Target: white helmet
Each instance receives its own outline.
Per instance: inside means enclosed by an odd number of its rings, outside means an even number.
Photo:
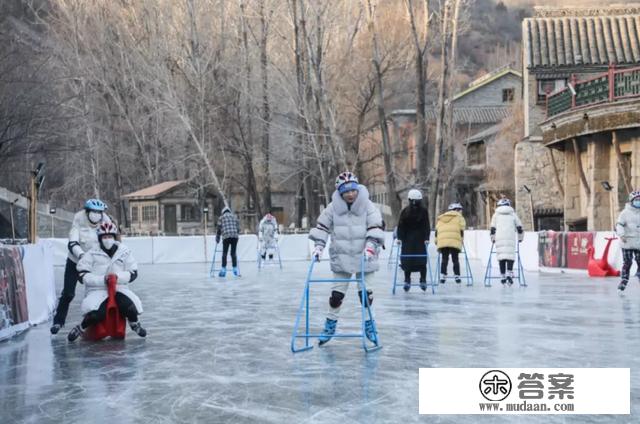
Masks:
[[[636,198],[640,197],[640,190],[635,190],[630,193],[628,197],[628,201],[631,202]]]
[[[408,193],[408,200],[422,200],[423,198],[422,194],[419,190],[415,189],[411,189]]]
[[[498,200],[497,205],[498,207],[503,206],[511,206],[511,203],[509,199],[505,198],[502,198]]]
[[[448,211],[457,210],[462,210],[463,208],[461,204],[459,203],[453,203],[448,206]]]

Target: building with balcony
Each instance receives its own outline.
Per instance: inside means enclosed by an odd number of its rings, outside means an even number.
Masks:
[[[524,139],[516,146],[515,167],[516,196],[519,214],[527,229],[609,230],[629,191],[640,184],[640,115],[640,6],[631,5],[593,8],[536,8],[536,16],[523,20],[524,88]]]

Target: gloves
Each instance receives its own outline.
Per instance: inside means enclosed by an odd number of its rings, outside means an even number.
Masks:
[[[518,236],[518,242],[522,242],[524,238],[524,233],[519,233]]]
[[[312,254],[312,259],[314,259],[318,261],[319,262],[322,255],[324,249],[322,246],[318,245],[316,245]]]
[[[218,235],[217,234],[215,239],[216,243],[220,243],[220,236]]]
[[[495,234],[493,234],[490,236],[491,238],[492,243],[495,243]]]
[[[364,255],[365,253],[365,258],[367,261],[371,261],[372,260],[376,257],[376,253],[374,249],[371,247],[367,247],[365,250]]]

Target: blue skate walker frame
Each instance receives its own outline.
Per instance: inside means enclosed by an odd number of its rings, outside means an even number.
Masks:
[[[513,280],[517,279],[520,287],[527,287],[526,279],[524,273],[524,269],[522,265],[520,254],[520,242],[516,241],[516,264],[517,273],[514,273]],[[492,276],[492,257],[495,251],[495,243],[492,242],[492,245],[485,273],[484,280],[484,287],[492,287],[491,280],[501,279],[501,276]]]
[[[465,275],[458,276],[462,280],[466,280],[466,287],[473,286],[474,282],[473,275],[467,253],[466,247],[463,240],[462,250],[465,260]],[[441,254],[439,251],[436,267],[436,274],[437,276],[436,281],[438,282],[442,279],[441,274]],[[451,279],[455,280],[455,276],[447,276],[443,279],[447,280]]]
[[[274,259],[265,259],[263,260],[260,254],[260,241],[258,241],[257,250],[256,248],[257,254],[257,260],[258,270],[260,270],[266,266],[279,266],[280,271],[283,269],[281,257],[280,253],[279,240],[275,244],[275,248],[272,248],[276,251],[277,257],[277,261]]]
[[[216,268],[216,261],[217,253],[223,253],[222,247],[220,242],[216,242],[213,251],[211,269],[210,267],[210,272],[209,276],[211,277],[215,277],[215,273],[221,270],[221,265],[220,268]],[[238,257],[237,263],[238,273],[239,273],[238,277],[242,276],[241,275],[240,268],[240,262]],[[219,250],[219,246],[220,244],[220,248]]]
[[[291,342],[291,349],[292,353],[296,353],[311,350],[314,346],[310,343],[310,339],[320,337],[323,333],[309,333],[310,322],[309,293],[311,284],[319,284],[353,282],[360,283],[361,295],[361,327],[359,333],[337,333],[332,335],[332,338],[360,338],[362,343],[362,347],[366,353],[372,352],[380,349],[382,346],[379,339],[377,328],[370,305],[368,301],[368,294],[365,282],[364,274],[365,264],[365,258],[362,254],[360,277],[354,276],[354,278],[340,279],[311,279],[315,265],[319,261],[314,257],[309,267],[302,297],[295,321]],[[372,320],[374,333],[376,342],[371,342],[366,338],[365,331],[365,322],[367,317]],[[305,341],[303,348],[296,347],[296,339],[303,338]],[[300,322],[303,315],[305,320],[304,329],[304,333],[299,333]]]
[[[428,245],[426,245],[426,254],[415,254],[401,255],[401,245],[397,246],[396,259],[396,266],[394,272],[393,284],[391,293],[395,295],[397,285],[399,285],[397,281],[398,274],[398,270],[401,266],[401,258],[426,258],[427,274],[427,287],[431,287],[432,294],[435,294],[435,288],[436,284],[434,282],[433,275],[433,271],[431,267],[430,257],[428,249]],[[419,288],[419,283],[411,283],[411,286],[418,286]]]

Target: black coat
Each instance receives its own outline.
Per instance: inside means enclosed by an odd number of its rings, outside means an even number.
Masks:
[[[415,206],[410,205],[403,209],[399,219],[397,236],[402,242],[401,255],[426,255],[425,241],[429,241],[431,231],[428,210],[421,205]],[[401,258],[401,264],[404,271],[418,272],[426,266],[426,257],[418,258]]]

